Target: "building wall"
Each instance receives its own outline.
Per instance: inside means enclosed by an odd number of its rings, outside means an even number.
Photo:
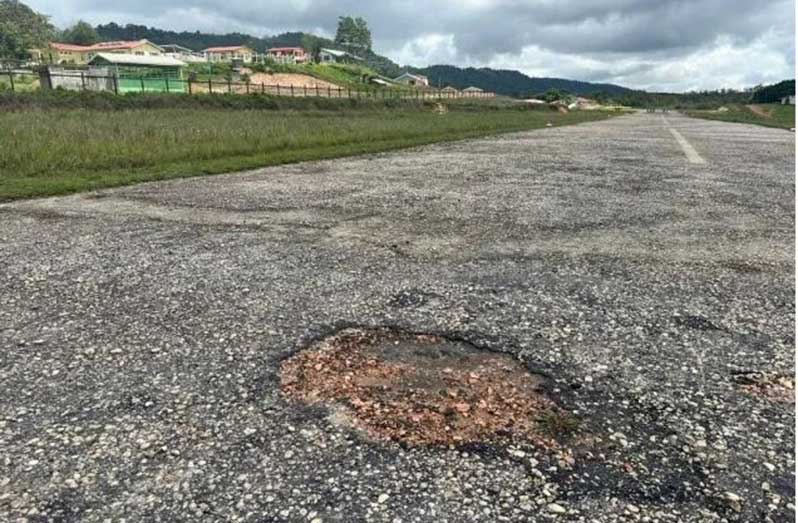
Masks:
[[[401,77],[396,79],[395,81],[402,84],[407,85],[424,86],[428,86],[428,82],[426,82],[422,79],[415,79],[410,77]]]
[[[124,49],[108,51],[111,52],[116,53],[144,55],[162,55],[162,50],[149,42],[142,45],[135,47],[132,49]]]
[[[110,70],[106,67],[91,67],[85,71],[79,71],[53,67],[49,67],[49,76],[50,88],[54,89],[59,88],[69,90],[114,91],[114,86]],[[45,86],[45,82],[41,82],[41,86]]]
[[[252,62],[254,57],[254,53],[251,49],[245,48],[245,49],[233,52],[214,52],[206,53],[207,60],[211,62],[230,62],[234,60],[241,60],[245,62]]]
[[[89,53],[81,51],[60,51],[51,48],[47,53],[47,60],[52,63],[64,63],[87,64],[90,58],[88,57]]]

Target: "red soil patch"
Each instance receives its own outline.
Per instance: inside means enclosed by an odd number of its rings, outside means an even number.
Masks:
[[[393,331],[348,329],[320,342],[285,361],[281,369],[281,388],[287,397],[310,404],[324,404],[344,409],[342,418],[374,439],[397,441],[413,445],[424,444],[441,445],[513,440],[522,440],[549,447],[556,446],[550,429],[568,426],[567,417],[543,392],[543,378],[530,373],[519,363],[508,356],[482,351],[466,343],[447,340],[437,336],[398,333]]]
[[[734,380],[740,387],[740,389],[750,394],[758,396],[774,402],[787,403],[795,403],[795,384],[793,376],[776,373],[762,372],[749,372],[734,376]]]

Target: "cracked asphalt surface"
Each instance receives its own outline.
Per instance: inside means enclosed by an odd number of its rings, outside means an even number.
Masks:
[[[148,184],[67,197],[15,202],[0,206],[0,507],[1,521],[516,522],[521,521],[794,522],[794,404],[743,391],[733,377],[753,371],[792,375],[794,363],[794,134],[780,130],[667,115],[637,114],[592,123],[426,147],[394,153],[277,167],[243,173]],[[346,326],[384,326],[456,337],[482,348],[508,353],[555,381],[555,399],[581,421],[572,457],[526,445],[423,448],[372,442],[342,424],[324,408],[302,406],[280,395],[279,362],[309,344]],[[707,163],[691,165],[669,129],[676,129]]]

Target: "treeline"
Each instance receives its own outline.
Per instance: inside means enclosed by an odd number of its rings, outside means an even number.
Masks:
[[[127,24],[122,26],[113,22],[96,26],[96,30],[102,41],[118,40],[129,40],[146,39],[158,44],[176,44],[197,51],[212,47],[239,45],[246,45],[259,52],[264,52],[267,48],[276,47],[302,46],[305,33],[299,32],[289,32],[273,36],[260,38],[242,33],[213,34],[208,33],[184,31],[180,32],[148,27],[143,25]]]
[[[755,91],[751,100],[756,103],[773,103],[780,102],[781,99],[788,96],[794,96],[796,92],[796,87],[795,80],[785,80],[776,84],[760,88]]]
[[[651,93],[643,91],[630,91],[618,94],[604,92],[596,93],[593,97],[603,103],[625,105],[633,107],[658,107],[678,109],[693,109],[697,110],[714,109],[724,106],[755,103],[778,103],[782,97],[795,93],[795,80],[786,80],[777,84],[742,90],[727,89],[699,91],[683,93]]]
[[[449,85],[461,89],[472,86],[499,94],[516,97],[532,97],[539,93],[556,90],[582,95],[591,95],[595,93],[622,94],[631,90],[614,84],[601,84],[556,78],[536,77],[530,77],[518,71],[510,70],[499,70],[487,68],[462,68],[446,65],[436,65],[431,67],[421,68],[411,68],[412,71],[427,76],[433,85],[443,87]]]
[[[752,95],[751,91],[738,91],[725,90],[680,93],[651,93],[643,91],[631,91],[620,94],[612,94],[604,92],[595,94],[593,97],[600,102],[608,104],[615,104],[636,107],[671,108],[676,109],[713,109],[726,105],[749,103]]]

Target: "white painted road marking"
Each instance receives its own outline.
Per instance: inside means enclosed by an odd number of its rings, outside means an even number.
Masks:
[[[669,130],[681,147],[689,162],[695,164],[706,164],[706,160],[702,158],[687,140],[676,130],[670,127]],[[663,121],[667,124],[667,120],[663,117]]]

